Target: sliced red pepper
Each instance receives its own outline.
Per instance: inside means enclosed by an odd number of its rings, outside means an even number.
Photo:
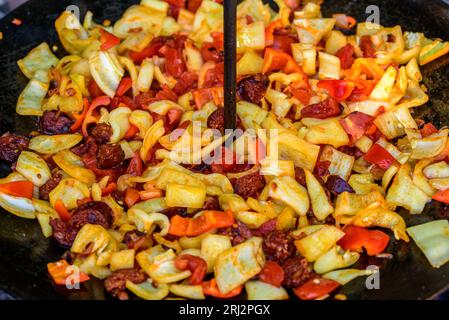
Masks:
[[[195,88],[196,88],[198,80],[198,75],[196,72],[190,71],[185,71],[179,78],[174,88],[173,87],[173,91],[176,95],[180,96]]]
[[[259,275],[259,279],[264,282],[268,283],[276,287],[281,287],[282,283],[284,280],[285,274],[283,269],[278,263],[271,261],[266,261],[266,262],[263,269],[262,270]]]
[[[13,181],[1,184],[0,185],[0,192],[2,192],[12,196],[25,198],[30,199],[34,198],[33,197],[33,192],[34,186],[32,182],[28,181]]]
[[[223,294],[220,292],[217,284],[215,278],[209,281],[202,282],[202,286],[203,292],[206,295],[211,296],[217,298],[223,298],[221,299],[232,298],[238,296],[241,292],[243,288],[243,286],[241,285],[235,288],[229,292],[225,294]]]
[[[346,132],[350,136],[352,144],[356,142],[363,136],[374,120],[374,117],[358,111],[350,113],[346,118],[340,120],[340,123]]]
[[[71,267],[66,260],[61,260],[56,262],[47,264],[47,268],[49,273],[56,285],[69,285],[67,284],[73,285],[87,281],[90,279],[88,275],[82,272],[79,272],[79,277],[75,277],[75,270],[70,271],[68,268]]]
[[[129,54],[130,58],[137,64],[141,64],[142,61],[146,58],[151,58],[152,56],[159,55],[159,51],[161,47],[163,47],[165,43],[165,39],[161,37],[157,37],[152,40],[150,44],[139,52],[130,51]]]
[[[271,47],[275,49],[281,50],[286,53],[290,55],[292,54],[291,47],[292,44],[296,42],[291,36],[285,35],[274,35],[273,43]]]
[[[425,138],[433,134],[438,132],[438,129],[431,123],[426,123],[420,130],[421,135]]]
[[[125,134],[124,139],[127,140],[133,139],[139,131],[139,128],[133,125],[130,125],[130,126],[126,133]]]
[[[140,201],[140,196],[139,191],[133,188],[128,188],[126,189],[125,198],[125,204],[126,204],[128,208],[130,208],[135,204]]]
[[[338,244],[344,249],[358,252],[362,252],[363,247],[369,256],[374,256],[383,253],[389,242],[390,238],[387,234],[379,230],[370,230],[360,227],[349,225],[344,229],[345,235],[343,238],[339,240]]]
[[[224,104],[224,96],[223,87],[214,87],[210,88],[206,88],[198,89],[192,91],[193,99],[197,108],[197,109],[201,109],[205,104],[211,101],[212,101],[218,106],[223,106]]]
[[[87,98],[84,98],[83,100],[84,104],[83,111],[80,113],[82,114],[72,113],[72,117],[76,120],[75,121],[70,128],[72,133],[74,133],[78,131],[81,128],[85,118],[89,109],[89,102]]]
[[[341,285],[336,281],[324,278],[314,278],[309,280],[303,285],[295,289],[294,288],[294,292],[298,297],[299,299],[304,300],[313,300],[324,297],[329,294]]]
[[[230,211],[215,211],[211,210],[209,211],[204,211],[203,215],[196,218],[185,218],[178,215],[171,218],[169,230],[169,234],[181,237],[186,236],[192,237],[193,236],[197,236],[217,228],[222,228],[231,226],[235,222],[233,213]]]
[[[384,170],[387,170],[390,166],[396,162],[396,160],[386,149],[379,145],[380,144],[375,143],[365,155],[364,158],[367,161],[378,166],[380,168]]]
[[[220,51],[223,51],[224,49],[224,33],[222,32],[213,32],[211,35],[211,36],[213,40],[213,44],[216,49]]]
[[[187,254],[183,254],[175,258],[174,262],[175,266],[178,270],[189,270],[192,274],[189,280],[189,285],[197,285],[201,284],[203,280],[207,273],[207,264],[205,260],[200,257]]]
[[[132,79],[129,77],[123,77],[116,91],[116,96],[121,97],[123,96],[131,89],[132,85]]]
[[[106,187],[101,190],[102,192],[102,196],[106,196],[110,194],[116,190],[117,188],[117,184],[114,182],[110,182]]]
[[[306,80],[307,78],[302,69],[296,62],[289,54],[279,50],[271,48],[266,48],[264,56],[264,62],[263,66],[262,73],[265,74],[271,71],[282,71],[285,73],[301,73]]]
[[[442,190],[438,191],[435,195],[433,195],[432,199],[442,203],[449,204],[449,189],[445,189],[447,190]]]
[[[97,98],[97,97],[105,95],[97,84],[93,78],[91,78],[88,84],[88,89],[90,97],[93,99]]]
[[[120,44],[120,39],[112,34],[103,29],[100,29],[100,35],[101,33],[100,40],[101,44],[100,48],[102,51],[106,51]]]
[[[375,86],[377,82],[378,81],[372,80],[367,80],[360,78],[353,81],[355,82],[355,86],[351,94],[347,99],[347,100],[355,102],[359,101],[363,101],[367,100]]]
[[[95,98],[92,102],[87,112],[84,120],[82,126],[82,132],[84,137],[88,136],[87,128],[90,123],[96,122],[96,118],[93,114],[93,113],[98,107],[105,106],[109,105],[111,103],[111,99],[109,97],[105,96],[102,96]]]
[[[317,83],[317,87],[322,89],[326,89],[330,95],[338,101],[342,101],[347,99],[351,94],[354,88],[355,87],[354,82],[345,80],[335,80],[332,79],[328,80],[322,80]]]
[[[279,19],[272,21],[265,29],[265,43],[267,47],[272,46],[274,42],[274,33],[276,29],[280,29],[283,28],[283,24],[281,19]]]
[[[61,220],[66,221],[70,220],[71,216],[70,212],[67,209],[64,204],[62,200],[58,199],[55,203],[54,208],[57,212],[61,219]]]
[[[186,66],[184,60],[181,49],[173,48],[165,44],[159,51],[166,59],[165,64],[165,69],[168,74],[176,78],[180,77],[186,70]]]

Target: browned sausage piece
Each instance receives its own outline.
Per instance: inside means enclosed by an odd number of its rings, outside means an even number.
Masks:
[[[209,117],[208,116],[207,124],[208,128],[219,130],[222,133],[224,133],[224,108],[218,108],[218,109],[211,113]]]
[[[249,239],[253,236],[251,231],[247,226],[247,225],[240,221],[236,221],[238,222],[232,226],[231,227],[218,229],[217,232],[219,234],[226,235],[230,237],[232,245],[235,246]]]
[[[282,267],[285,273],[285,277],[283,283],[284,286],[290,288],[297,288],[303,284],[312,277],[316,275],[315,274],[305,258],[300,256],[296,256],[285,261]]]
[[[93,224],[100,225],[107,229],[111,228],[113,221],[113,211],[107,204],[103,202],[93,201],[81,205],[73,212],[69,221],[70,226],[78,230],[86,224]]]
[[[29,144],[29,139],[23,136],[14,134],[10,134],[8,133],[0,137],[0,159],[7,161],[12,162],[16,161],[20,154],[20,152],[27,149]]]
[[[123,242],[126,244],[129,249],[133,249],[137,252],[150,248],[152,245],[152,241],[151,236],[146,235],[145,233],[134,230],[135,231],[130,231],[125,234]]]
[[[264,178],[258,172],[254,172],[243,176],[239,178],[234,178],[230,180],[234,188],[235,193],[241,196],[246,199],[246,198],[251,197],[255,198],[261,190],[265,187],[266,183]]]
[[[300,184],[305,187],[306,187],[306,181],[304,169],[297,167],[295,167],[295,180]]]
[[[259,104],[264,96],[268,87],[269,82],[267,77],[260,74],[255,74],[257,75],[247,77],[240,80],[237,85],[237,91],[241,99],[255,104]]]
[[[290,258],[294,256],[296,249],[294,245],[293,240],[289,235],[284,232],[278,230],[274,230],[265,237],[263,241],[263,250],[268,260],[279,262],[281,263]]]
[[[49,194],[59,183],[62,179],[62,174],[59,172],[55,172],[52,176],[44,185],[40,187],[39,192],[40,198],[44,200],[49,200]]]
[[[67,223],[59,219],[53,219],[49,222],[53,230],[53,237],[62,247],[66,248],[70,248],[72,245],[77,235],[78,231],[78,230],[74,229]]]
[[[98,145],[100,145],[108,143],[113,133],[112,127],[109,125],[105,123],[98,123],[88,129],[89,134],[94,140]]]
[[[218,199],[219,198],[215,197],[210,196],[212,197],[207,197],[201,210],[217,210],[217,211],[221,210]]]
[[[40,117],[39,126],[40,132],[51,135],[56,134],[68,133],[73,122],[68,116],[64,114],[59,111],[45,111],[41,118]]]
[[[103,144],[98,147],[97,160],[97,166],[101,169],[109,169],[117,167],[121,165],[124,160],[125,156],[124,152],[119,144]]]
[[[128,300],[129,298],[128,293],[125,291],[126,287],[126,281],[128,280],[136,284],[144,282],[147,278],[146,274],[142,270],[134,269],[125,269],[114,272],[111,276],[107,277],[104,283],[105,289],[113,295],[121,300]]]

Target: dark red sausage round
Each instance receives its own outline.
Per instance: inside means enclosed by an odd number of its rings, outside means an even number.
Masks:
[[[121,300],[128,300],[129,298],[128,294],[125,292],[126,286],[126,281],[128,280],[136,284],[142,283],[147,279],[147,275],[141,270],[135,269],[125,269],[114,272],[111,276],[107,277],[104,283],[106,291],[110,293]]]
[[[20,154],[20,152],[27,149],[29,144],[29,139],[25,137],[20,135],[10,134],[4,134],[0,139],[0,159],[7,161],[12,162],[16,161]]]
[[[80,229],[82,227],[86,224],[93,224],[100,225],[107,229],[111,228],[113,221],[113,211],[107,204],[103,202],[94,201],[83,204],[79,207],[73,212],[71,217],[69,221],[70,226],[76,229]]]
[[[39,124],[39,129],[42,133],[50,135],[66,133],[70,132],[70,128],[73,122],[68,116],[63,113],[59,111],[45,111],[40,119]]]
[[[117,167],[121,165],[124,160],[125,156],[124,152],[119,144],[103,144],[98,147],[98,152],[96,157],[97,159],[97,164],[100,169],[109,169]]]

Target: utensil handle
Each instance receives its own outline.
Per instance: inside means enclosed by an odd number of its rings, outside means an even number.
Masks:
[[[234,130],[236,127],[236,24],[237,0],[223,0],[224,10],[224,99],[225,129],[230,129]]]

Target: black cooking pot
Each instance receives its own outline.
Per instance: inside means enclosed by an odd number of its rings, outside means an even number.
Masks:
[[[17,66],[16,61],[26,55],[28,51],[40,43],[46,41],[51,45],[57,44],[60,49],[57,54],[64,55],[54,29],[54,22],[57,16],[70,5],[78,6],[82,17],[88,9],[94,12],[96,21],[107,19],[115,21],[127,7],[138,2],[125,0],[104,0],[92,1],[70,0],[31,0],[0,21],[0,29],[5,37],[0,43],[0,132],[12,131],[27,134],[36,127],[36,120],[31,117],[21,117],[14,112],[17,98],[27,82]],[[0,209],[0,288],[16,298],[31,299],[104,299],[104,291],[101,281],[93,280],[86,284],[85,289],[67,292],[53,286],[47,274],[46,263],[58,260],[63,252],[52,240],[43,238],[38,222],[18,218]],[[382,265],[380,273],[380,290],[366,290],[364,279],[360,278],[349,283],[340,291],[352,299],[432,299],[449,287],[449,263],[437,270],[431,267],[421,251],[413,244],[407,245],[393,240],[388,249],[396,257],[391,260],[372,259],[360,262],[360,267],[373,264]],[[370,4],[379,7],[380,23],[385,26],[401,25],[403,30],[424,32],[429,37],[439,37],[449,41],[449,7],[440,1],[426,0],[373,0],[369,1],[355,0],[327,0],[323,7],[323,11],[326,16],[339,12],[348,14],[360,21],[366,20],[373,12],[373,7],[366,9]],[[449,125],[449,69],[445,64],[448,58],[443,58],[424,68],[425,79],[424,83],[429,88],[430,101],[426,106],[417,108],[415,115],[440,126]],[[418,216],[411,216],[405,212],[401,213],[410,226],[433,220],[437,212],[442,209],[439,204],[431,203],[426,209],[426,213]],[[5,163],[0,165],[0,176],[8,175],[9,169]],[[19,27],[10,23],[13,18],[21,19],[24,23]]]

